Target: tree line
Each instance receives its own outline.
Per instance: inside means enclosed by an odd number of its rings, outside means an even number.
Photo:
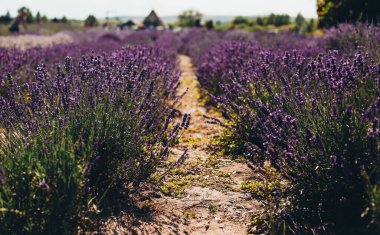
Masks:
[[[61,18],[54,17],[54,18],[49,19],[46,15],[42,15],[39,11],[35,14],[33,14],[31,10],[29,8],[25,7],[21,7],[17,12],[17,16],[13,18],[8,10],[4,15],[0,15],[0,24],[4,24],[6,25],[10,24],[14,20],[18,18],[24,22],[22,23],[44,23],[48,22],[57,23],[69,24],[70,20],[65,16]],[[90,15],[84,20],[84,25],[89,27],[98,25],[98,21],[96,17],[94,15]]]
[[[15,19],[21,15],[23,15],[23,16],[25,23],[43,23],[51,21],[51,22],[55,22],[68,23],[68,19],[65,16],[59,19],[58,18],[48,19],[47,15],[42,15],[40,14],[42,13],[38,12],[34,15],[29,8],[25,7],[21,7],[17,12],[17,16],[14,18],[11,16],[9,11],[7,11],[5,15],[0,15],[0,24],[9,24]]]
[[[316,0],[317,8],[318,20],[311,19],[307,20],[300,14],[292,21],[291,16],[284,14],[271,14],[267,16],[262,16],[254,18],[239,16],[233,19],[230,23],[230,27],[240,27],[248,29],[272,26],[279,27],[293,24],[295,30],[300,31],[312,31],[316,24],[319,28],[327,28],[335,26],[340,23],[348,23],[365,22],[375,24],[379,24],[380,20],[380,0]],[[178,21],[175,26],[186,27],[198,27],[202,26],[202,19],[203,15],[196,11],[185,11],[178,16]],[[213,28],[221,22],[213,22],[212,20],[208,20],[203,23],[206,28]]]
[[[314,19],[307,19],[300,14],[298,14],[296,18],[292,19],[289,15],[283,14],[271,14],[267,16],[261,16],[253,18],[248,17],[244,16],[238,16],[234,18],[231,22],[222,24],[221,22],[210,20],[206,20],[202,22],[203,15],[199,12],[190,10],[191,11],[185,11],[177,17],[177,22],[172,26],[187,27],[204,27],[210,29],[220,29],[241,28],[249,30],[263,30],[275,27],[290,26],[288,27],[297,31],[303,31],[310,32],[314,30],[316,24]]]

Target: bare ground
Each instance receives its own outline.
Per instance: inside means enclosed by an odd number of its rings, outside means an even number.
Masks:
[[[194,68],[189,57],[180,54],[179,58],[182,75],[180,80],[181,84],[178,90],[178,96],[188,89],[178,108],[183,113],[190,113],[192,117],[190,130],[186,131],[177,146],[172,150],[171,159],[176,159],[182,154],[184,150],[188,148],[188,157],[185,163],[180,167],[170,171],[166,178],[164,183],[160,188],[163,193],[149,193],[147,197],[140,200],[140,211],[136,213],[125,212],[111,218],[104,225],[101,233],[116,234],[206,234],[214,235],[225,234],[247,234],[252,215],[260,209],[259,203],[240,190],[241,183],[251,179],[254,174],[250,168],[245,163],[229,159],[212,150],[217,137],[222,133],[223,129],[214,119],[222,120],[221,116],[217,111],[207,109],[200,99],[199,83],[196,77]],[[144,212],[143,207],[149,210]]]

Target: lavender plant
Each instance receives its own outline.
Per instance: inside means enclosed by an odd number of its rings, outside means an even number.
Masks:
[[[22,85],[10,76],[2,84],[4,92],[0,96],[0,128],[1,134],[0,163],[2,175],[0,195],[1,220],[6,222],[0,224],[1,233],[17,232],[22,233],[73,233],[79,225],[84,225],[98,209],[104,209],[110,199],[116,200],[138,186],[153,173],[159,163],[167,158],[170,146],[174,143],[180,131],[186,128],[190,117],[186,116],[182,122],[174,125],[172,117],[173,109],[167,106],[167,101],[174,99],[178,77],[176,58],[155,46],[130,47],[107,54],[94,54],[84,57],[75,66],[75,61],[68,56],[62,66],[38,66],[34,79],[25,80]]]
[[[202,58],[197,73],[200,84],[209,91],[212,97],[218,97],[223,92],[220,86],[231,82],[230,77],[239,77],[245,72],[243,68],[247,60],[249,60],[252,55],[258,54],[260,48],[256,43],[245,41],[226,41],[213,46]]]
[[[97,42],[76,43],[65,45],[58,45],[47,48],[31,48],[25,51],[13,49],[0,48],[0,84],[6,82],[8,75],[12,75],[13,79],[18,80],[33,78],[33,74],[38,65],[42,63],[46,66],[51,66],[50,70],[54,69],[54,65],[63,61],[65,57],[70,56],[74,58],[80,57],[80,55],[91,52],[95,49],[99,52],[110,52],[121,47],[123,43],[112,41],[101,40]]]
[[[365,52],[370,54],[375,59],[379,60],[380,36],[380,28],[374,25],[361,23],[355,24],[340,24],[337,26],[326,30],[324,35],[319,44],[329,49],[344,51],[345,53],[354,54],[357,50],[361,50]]]
[[[306,233],[316,233],[347,234],[351,232],[357,233],[373,233],[375,228],[371,227],[370,219],[362,214],[370,204],[372,195],[368,190],[368,186],[379,184],[379,129],[378,122],[379,108],[379,66],[364,54],[357,54],[352,58],[344,58],[337,52],[331,52],[315,56],[304,57],[302,52],[285,53],[280,50],[255,50],[255,46],[242,42],[226,42],[209,50],[198,72],[200,81],[211,93],[215,102],[221,107],[225,115],[232,123],[229,134],[225,138],[225,146],[232,152],[243,155],[258,166],[268,162],[282,177],[284,184],[271,197],[271,203],[275,209],[267,219],[275,222],[265,223],[273,229],[264,228],[264,232],[280,230],[285,222],[288,231],[293,234]],[[265,169],[258,170],[265,173]]]

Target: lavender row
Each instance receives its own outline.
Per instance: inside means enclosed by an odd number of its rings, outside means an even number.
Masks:
[[[152,44],[165,50],[169,51],[173,54],[176,54],[178,49],[181,45],[181,41],[178,37],[171,33],[159,32],[147,32],[143,31],[130,34],[122,34],[114,32],[106,33],[89,33],[72,36],[77,39],[77,43],[57,45],[46,48],[37,47],[24,50],[4,48],[0,47],[0,82],[7,78],[8,75],[12,75],[14,79],[33,77],[33,72],[39,64],[54,65],[63,61],[65,57],[69,56],[75,59],[80,57],[81,55],[95,51],[98,53],[108,53],[128,45],[145,44],[145,45]]]
[[[209,49],[216,44],[228,41],[245,41],[257,44],[263,49],[288,51],[295,50],[302,50],[305,56],[314,56],[329,50],[339,50],[343,53],[353,55],[358,49],[365,53],[369,53],[371,57],[379,59],[380,37],[380,28],[377,26],[359,23],[355,24],[341,24],[324,31],[323,35],[315,36],[298,34],[294,32],[249,32],[242,30],[238,30],[234,29],[227,31],[218,32],[201,29],[193,29],[185,31],[180,34],[183,44],[180,51],[190,56],[198,66],[202,56],[206,54]]]
[[[74,58],[78,58],[83,54],[88,53],[96,49],[97,52],[109,52],[121,47],[122,44],[111,41],[98,41],[100,42],[84,43],[79,43],[62,45],[58,45],[48,48],[32,48],[24,51],[15,49],[0,48],[0,72],[1,70],[0,78],[0,82],[3,82],[10,74],[15,79],[26,79],[33,76],[33,72],[39,64],[52,65],[59,63],[64,60],[65,57],[70,56]]]
[[[375,52],[379,50],[380,40],[376,38],[377,28],[370,30],[374,34],[367,36],[375,40],[354,41],[348,38],[361,30],[354,27],[355,31],[351,30],[340,39],[341,29],[316,41],[312,38],[290,48],[287,40],[274,46],[263,46],[264,42],[256,39],[232,40],[224,40],[204,50],[199,60],[198,79],[203,86],[210,94],[212,103],[220,107],[223,113],[232,123],[221,142],[227,152],[234,155],[245,156],[254,166],[259,174],[263,175],[263,180],[252,182],[253,193],[264,202],[266,212],[258,217],[256,226],[262,230],[283,232],[284,226],[290,234],[350,234],[375,234],[379,229],[378,211],[376,210],[380,173],[379,144],[380,136],[379,115],[380,93],[380,66]],[[334,39],[339,51],[328,51]]]
[[[0,233],[74,233],[79,227],[83,230],[91,228],[94,216],[101,210],[109,209],[126,200],[131,190],[137,190],[140,184],[150,176],[161,162],[166,160],[170,147],[176,140],[180,132],[188,127],[190,116],[186,115],[180,123],[174,123],[173,118],[177,115],[175,110],[167,105],[168,101],[176,102],[175,91],[178,84],[178,74],[176,57],[172,51],[155,44],[131,46],[115,50],[108,42],[108,47],[94,48],[94,44],[75,46],[59,46],[47,49],[35,49],[24,52],[11,51],[21,56],[25,55],[29,56],[25,62],[18,66],[2,80],[0,96],[0,203],[2,210],[1,215]],[[29,76],[35,61],[29,60],[42,58],[44,63],[37,66],[33,77]],[[62,54],[76,53],[59,63]],[[88,49],[93,49],[99,52],[86,53]],[[78,58],[78,52],[86,54]]]

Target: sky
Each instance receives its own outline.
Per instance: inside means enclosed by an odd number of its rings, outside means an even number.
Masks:
[[[90,14],[94,14],[97,18],[104,18],[107,14],[111,17],[116,16],[146,16],[153,8],[161,16],[174,16],[185,10],[191,9],[200,11],[203,15],[222,15],[235,16],[240,15],[247,16],[266,15],[272,13],[285,13],[295,17],[299,12],[306,17],[316,17],[316,0],[0,0],[0,14],[4,14],[6,11],[10,11],[11,15],[15,16],[18,8],[25,6],[30,8],[34,12],[40,11],[43,14],[47,15],[49,18],[65,16],[74,19],[83,19]]]

